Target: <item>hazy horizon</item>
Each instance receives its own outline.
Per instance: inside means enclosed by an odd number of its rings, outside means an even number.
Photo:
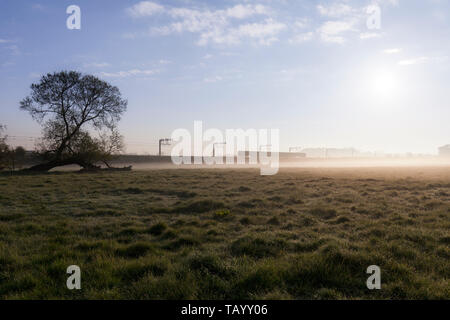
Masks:
[[[125,139],[127,153],[156,153],[159,139],[169,137],[176,128],[192,130],[195,119],[203,121],[205,129],[256,129],[275,128],[280,130],[280,151],[288,151],[289,147],[304,147],[353,148],[372,152],[437,154],[437,147],[450,143],[450,115],[448,86],[449,70],[450,2],[436,0],[322,1],[223,1],[219,3],[208,1],[79,1],[75,3],[64,1],[19,2],[3,1],[0,16],[0,123],[6,125],[11,144],[31,146],[34,138],[40,136],[40,126],[26,113],[19,110],[19,101],[29,94],[31,83],[37,82],[42,74],[62,70],[74,70],[95,75],[117,86],[129,103],[119,128]],[[66,26],[66,7],[76,3],[81,9],[81,30],[69,30]],[[380,8],[380,28],[368,28],[368,7],[375,4]]]

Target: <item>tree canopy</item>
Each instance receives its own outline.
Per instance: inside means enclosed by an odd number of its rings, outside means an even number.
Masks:
[[[70,164],[77,164],[84,168],[95,168],[95,162],[101,161],[106,162],[111,153],[120,151],[123,146],[122,138],[117,131],[117,124],[127,107],[127,101],[121,97],[119,89],[92,75],[87,75],[74,71],[63,71],[43,76],[39,82],[31,85],[31,94],[20,102],[20,108],[30,113],[33,118],[43,127],[43,135],[39,150],[46,162],[35,166],[29,169],[47,171],[54,167]],[[97,132],[97,138],[92,135]]]

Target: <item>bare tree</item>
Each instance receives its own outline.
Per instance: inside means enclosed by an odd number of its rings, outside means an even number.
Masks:
[[[99,161],[103,162],[108,168],[111,168],[110,162],[114,157],[122,152],[124,148],[124,143],[123,136],[119,134],[119,132],[112,130],[110,134],[101,134],[98,142],[100,154],[99,155]]]
[[[127,101],[122,99],[119,89],[91,75],[86,75],[73,71],[63,71],[58,73],[48,74],[40,79],[39,83],[31,85],[31,94],[20,102],[20,108],[30,113],[34,119],[43,126],[43,137],[39,150],[46,162],[33,166],[28,170],[47,171],[55,167],[71,164],[77,164],[86,169],[97,168],[95,163],[102,160],[101,151],[107,151],[102,144],[102,138],[96,138],[91,135],[95,132],[100,133],[105,129],[111,132],[111,141],[115,140],[117,135],[117,124],[127,107]],[[110,152],[118,152],[118,146],[110,148]]]
[[[25,147],[24,149],[22,146],[18,146],[10,149],[9,156],[10,166],[11,170],[19,169],[21,168],[25,158],[26,152]]]

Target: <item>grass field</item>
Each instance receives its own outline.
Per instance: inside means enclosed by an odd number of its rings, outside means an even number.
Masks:
[[[439,168],[329,169],[282,169],[276,176],[259,176],[259,170],[198,169],[188,170],[155,170],[107,173],[54,173],[35,175],[0,175],[0,299],[117,299],[446,299],[450,299],[450,168]],[[74,264],[80,266],[82,290],[66,289],[66,267]],[[381,268],[382,290],[368,290],[366,268],[374,264]]]

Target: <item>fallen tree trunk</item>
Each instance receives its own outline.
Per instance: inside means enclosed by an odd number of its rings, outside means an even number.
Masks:
[[[24,169],[24,171],[46,172],[54,168],[69,165],[78,165],[84,169],[91,170],[100,169],[100,167],[90,163],[88,163],[79,159],[75,159],[71,158],[70,159],[60,160],[52,160],[45,163],[40,164],[32,166],[32,167]]]
[[[130,171],[132,170],[132,166],[130,165],[131,166],[121,167],[113,167],[101,168],[97,167],[94,169],[84,168],[79,171],[81,172],[103,171],[107,171],[105,172],[114,171]]]

